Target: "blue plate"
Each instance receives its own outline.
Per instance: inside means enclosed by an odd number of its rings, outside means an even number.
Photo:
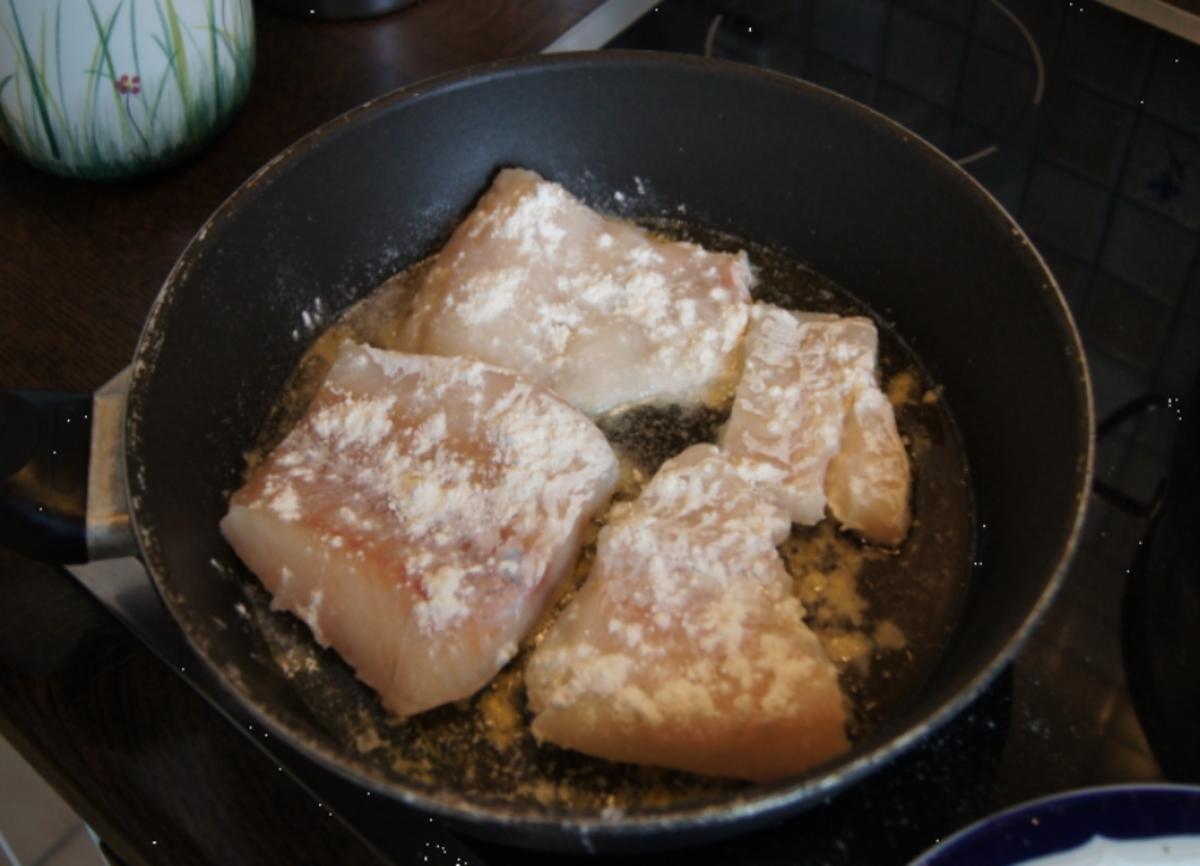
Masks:
[[[1200,836],[1200,787],[1173,785],[1130,785],[1083,789],[1030,802],[986,818],[952,836],[914,861],[912,866],[1009,866],[1034,858],[1070,851],[1085,845],[1096,836],[1128,841],[1170,836]]]

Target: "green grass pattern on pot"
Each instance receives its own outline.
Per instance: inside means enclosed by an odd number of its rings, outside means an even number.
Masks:
[[[249,0],[60,0],[37,3],[35,11],[19,11],[15,0],[0,0],[0,52],[11,54],[0,82],[0,138],[32,163],[54,173],[96,179],[115,178],[148,172],[187,154],[223,126],[247,93],[254,65],[253,18]],[[88,45],[87,56],[80,56],[79,45]],[[68,28],[87,28],[82,34]]]

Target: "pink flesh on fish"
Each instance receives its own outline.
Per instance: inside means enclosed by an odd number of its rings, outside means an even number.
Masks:
[[[555,395],[508,372],[468,359],[412,356],[346,343],[303,419],[236,492],[220,528],[238,555],[273,595],[273,605],[305,619],[318,643],[335,648],[392,711],[404,717],[473,694],[499,671],[540,616],[576,560],[582,526],[605,504],[618,478],[615,456],[597,427]]]
[[[815,636],[802,620],[803,611],[776,548],[790,530],[788,514],[745,483],[713,445],[695,445],[664,464],[635,502],[614,506],[600,535],[590,577],[531,656],[525,676],[536,737],[603,758],[755,780],[767,780],[799,773],[846,750],[845,713],[836,671]]]
[[[406,351],[472,357],[516,371],[530,380],[554,390],[581,410],[593,415],[621,405],[652,400],[676,402],[720,402],[737,380],[740,341],[747,324],[752,277],[746,253],[712,253],[695,244],[655,239],[634,225],[601,216],[560,187],[525,169],[505,169],[451,237],[418,292],[401,344]]]

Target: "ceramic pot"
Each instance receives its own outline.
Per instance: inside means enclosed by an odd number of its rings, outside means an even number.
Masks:
[[[96,179],[115,179],[152,171],[192,153],[223,127],[247,94],[254,63],[254,27],[251,0],[0,0],[0,135],[9,148],[38,167],[57,174]]]

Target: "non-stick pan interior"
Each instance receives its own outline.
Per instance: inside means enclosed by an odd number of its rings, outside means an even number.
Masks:
[[[244,576],[216,524],[273,401],[317,331],[386,276],[434,252],[500,167],[519,164],[563,183],[594,206],[639,217],[686,213],[687,220],[782,250],[845,287],[890,322],[925,362],[958,423],[973,477],[982,541],[956,638],[922,693],[842,762],[790,784],[742,791],[729,802],[608,823],[591,816],[567,824],[617,836],[677,827],[699,815],[717,828],[736,820],[764,820],[861,776],[965,701],[1012,649],[1047,596],[1078,527],[1090,461],[1090,406],[1080,349],[1064,305],[1038,256],[994,203],[961,172],[896,126],[829,92],[759,70],[681,58],[608,54],[521,61],[419,85],[335,121],[280,156],[229,200],[186,251],[156,304],[139,347],[127,429],[130,489],[139,542],[166,601],[188,636],[241,699],[318,758],[403,799],[491,826],[520,823],[524,841],[553,845],[562,823],[464,801],[453,792],[406,788],[402,769],[386,775],[369,768],[307,709],[244,611]]]

